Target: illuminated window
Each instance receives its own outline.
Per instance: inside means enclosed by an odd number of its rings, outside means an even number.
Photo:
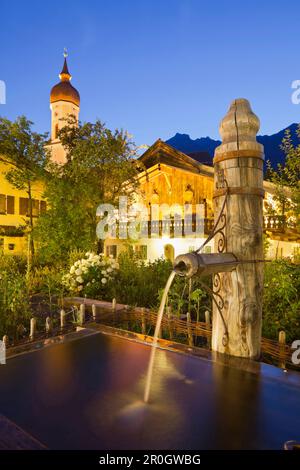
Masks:
[[[175,251],[173,245],[169,244],[168,244],[164,246],[164,255],[165,259],[170,261],[173,262],[175,257]]]
[[[117,245],[110,245],[106,247],[106,256],[113,256],[113,258],[116,258],[117,256]]]
[[[0,194],[0,214],[6,214],[6,196],[2,194]]]
[[[184,194],[184,199],[185,203],[190,204],[191,204],[193,200],[194,194],[193,190],[190,184],[189,183],[186,187]]]
[[[147,245],[137,245],[135,248],[135,252],[138,258],[142,260],[147,260]]]

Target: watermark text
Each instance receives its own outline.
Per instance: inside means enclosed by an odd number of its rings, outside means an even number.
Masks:
[[[2,80],[0,80],[0,106],[2,103],[2,105],[6,104],[6,85],[4,81]]]

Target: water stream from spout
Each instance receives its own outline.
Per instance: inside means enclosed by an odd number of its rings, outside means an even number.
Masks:
[[[170,275],[166,284],[159,308],[156,324],[153,341],[151,349],[150,357],[148,367],[146,382],[144,393],[144,402],[148,404],[151,387],[155,355],[157,347],[158,338],[161,326],[163,315],[168,293],[171,286],[176,273],[174,270]]]

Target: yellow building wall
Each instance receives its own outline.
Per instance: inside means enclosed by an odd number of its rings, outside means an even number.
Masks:
[[[7,196],[14,196],[15,199],[14,204],[14,214],[7,214],[0,213],[0,230],[4,227],[16,227],[25,226],[29,219],[25,216],[20,214],[20,198],[28,198],[26,191],[14,188],[6,179],[5,174],[13,167],[0,161],[0,194]],[[20,254],[26,252],[27,245],[26,236],[21,237],[1,235],[1,231],[0,234],[0,250],[5,253],[16,254]],[[43,194],[43,182],[35,182],[32,187],[32,197],[39,201],[44,201]],[[14,245],[14,249],[10,249],[10,248]]]

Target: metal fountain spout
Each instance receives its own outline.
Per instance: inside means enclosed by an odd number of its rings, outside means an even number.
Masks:
[[[173,266],[176,274],[190,278],[194,276],[203,277],[221,272],[230,272],[235,269],[239,262],[236,256],[231,253],[218,253],[206,254],[194,252],[184,254],[180,255],[175,258]]]

